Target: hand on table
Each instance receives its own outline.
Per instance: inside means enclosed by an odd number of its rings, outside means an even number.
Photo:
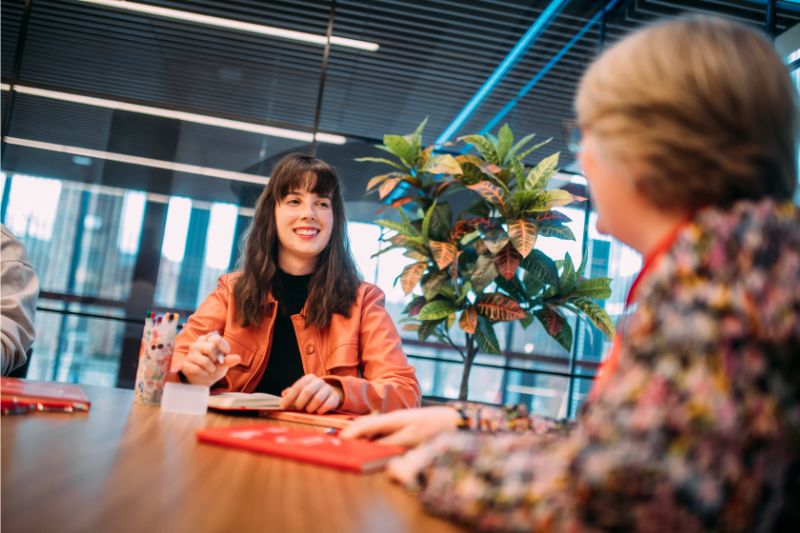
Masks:
[[[341,388],[322,379],[313,374],[306,374],[281,393],[282,401],[280,405],[282,409],[294,409],[311,413],[323,414],[339,407],[343,400],[344,395]]]
[[[398,445],[408,447],[412,447],[430,439],[439,433],[456,429],[460,420],[460,416],[456,410],[449,406],[423,408],[400,410],[385,414],[361,417],[340,432],[340,436],[344,438],[374,438],[379,437],[378,442],[385,444]]]
[[[188,354],[181,364],[179,369],[191,384],[211,386],[227,374],[228,369],[241,363],[241,356],[230,353],[231,348],[227,341],[215,331],[198,338],[189,348]]]

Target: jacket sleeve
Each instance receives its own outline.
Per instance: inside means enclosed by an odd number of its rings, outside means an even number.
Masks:
[[[172,371],[168,380],[175,381],[179,380],[177,373],[183,360],[186,356],[191,345],[197,338],[212,331],[217,331],[223,335],[230,300],[230,274],[219,276],[217,286],[189,318],[180,332],[176,337],[171,367]]]
[[[28,262],[22,245],[3,230],[1,278],[2,292],[0,299],[0,311],[2,315],[0,322],[1,335],[0,340],[0,349],[2,353],[2,374],[6,375],[14,369],[23,365],[27,357],[26,352],[31,345],[35,336],[34,321],[35,311],[39,290],[39,284],[36,274]]]
[[[412,450],[404,459],[407,479],[411,479],[425,505],[434,512],[468,522],[481,529],[521,531],[610,530],[657,530],[673,531],[720,530],[759,530],[780,505],[783,477],[793,470],[786,450],[792,441],[786,436],[797,433],[780,412],[777,390],[765,390],[769,368],[755,343],[740,344],[722,357],[716,342],[701,342],[719,332],[702,332],[709,324],[700,314],[680,309],[657,315],[669,323],[674,334],[639,337],[620,353],[620,365],[601,395],[587,406],[572,433],[556,439],[533,435],[452,432]]]
[[[360,356],[363,372],[361,377],[322,375],[326,381],[339,383],[344,393],[344,400],[339,409],[359,414],[374,412],[385,412],[397,409],[416,407],[420,405],[421,397],[420,387],[413,368],[408,362],[402,347],[401,339],[391,317],[385,309],[383,291],[374,286],[370,286],[365,290],[361,313],[359,340]]]

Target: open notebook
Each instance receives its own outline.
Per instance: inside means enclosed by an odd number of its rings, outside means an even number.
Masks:
[[[277,396],[264,393],[252,393],[228,392],[209,396],[208,408],[224,411],[236,412],[241,411],[257,411],[259,416],[285,421],[311,425],[342,429],[351,423],[358,415],[335,411],[320,415],[290,410],[281,410],[279,406],[281,398]]]
[[[253,393],[227,392],[222,394],[210,395],[208,403],[209,407],[222,410],[261,410],[278,409],[281,401],[281,397],[265,393]]]

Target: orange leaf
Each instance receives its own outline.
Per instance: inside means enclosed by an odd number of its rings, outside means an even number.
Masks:
[[[462,253],[462,251],[457,251],[455,255],[455,257],[453,261],[450,265],[450,273],[451,277],[456,278],[458,273],[458,260],[460,256]]]
[[[478,320],[477,311],[473,308],[468,308],[463,311],[459,320],[459,325],[464,332],[470,334],[474,334],[477,326]]]
[[[451,264],[456,254],[456,247],[450,243],[434,241],[430,241],[429,245],[431,250],[434,261],[440,270],[444,270],[447,266]]]
[[[507,280],[510,280],[515,274],[519,266],[521,257],[518,251],[513,247],[511,243],[508,243],[495,258],[495,264],[500,275]]]
[[[528,256],[534,247],[538,231],[537,226],[533,223],[522,219],[508,223],[508,234],[514,247],[519,251],[523,258]]]
[[[418,262],[406,266],[403,270],[400,276],[401,285],[404,292],[407,294],[411,293],[422,277],[427,267],[427,263],[423,262]]]
[[[487,181],[482,181],[468,186],[468,188],[480,194],[490,204],[499,206],[505,209],[506,200],[504,192],[501,188]]]
[[[465,235],[473,231],[477,225],[489,221],[485,218],[472,218],[474,219],[459,220],[451,230],[451,241],[458,241]]]
[[[483,297],[478,300],[475,305],[479,312],[493,322],[502,321],[510,321],[523,318],[527,315],[517,302],[509,297],[501,294],[491,294]]]
[[[382,199],[389,195],[394,190],[397,185],[403,178],[398,177],[386,179],[382,184],[379,189],[379,198]]]
[[[367,185],[367,191],[369,191],[376,186],[384,181],[392,175],[392,173],[388,173],[390,174],[385,174],[376,176],[370,179]]]

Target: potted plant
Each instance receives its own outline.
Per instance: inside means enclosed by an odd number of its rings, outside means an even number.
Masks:
[[[499,354],[501,349],[492,325],[504,321],[518,321],[526,328],[537,319],[551,336],[570,351],[574,334],[565,311],[591,322],[610,338],[614,333],[613,321],[595,300],[610,296],[610,278],[584,278],[585,258],[576,270],[570,255],[556,261],[534,247],[538,236],[576,239],[566,223],[571,219],[553,208],[584,200],[563,189],[546,189],[549,180],[558,167],[558,152],[529,169],[523,162],[526,156],[549,141],[531,145],[534,135],[528,135],[515,143],[511,129],[505,124],[496,135],[469,135],[460,139],[475,149],[475,154],[436,153],[437,146],[422,146],[423,121],[413,134],[403,136],[386,134],[379,148],[391,154],[392,158],[363,157],[357,160],[389,165],[391,171],[371,178],[366,191],[373,192],[399,215],[397,220],[381,219],[376,222],[390,233],[384,240],[390,244],[376,255],[398,248],[415,261],[405,267],[398,278],[405,293],[415,295],[405,309],[405,329],[416,330],[421,341],[433,335],[460,353],[464,363],[459,399],[467,400],[469,374],[477,353]],[[456,191],[466,191],[476,202],[455,215],[448,200]],[[463,345],[453,338],[460,328],[464,335]]]

